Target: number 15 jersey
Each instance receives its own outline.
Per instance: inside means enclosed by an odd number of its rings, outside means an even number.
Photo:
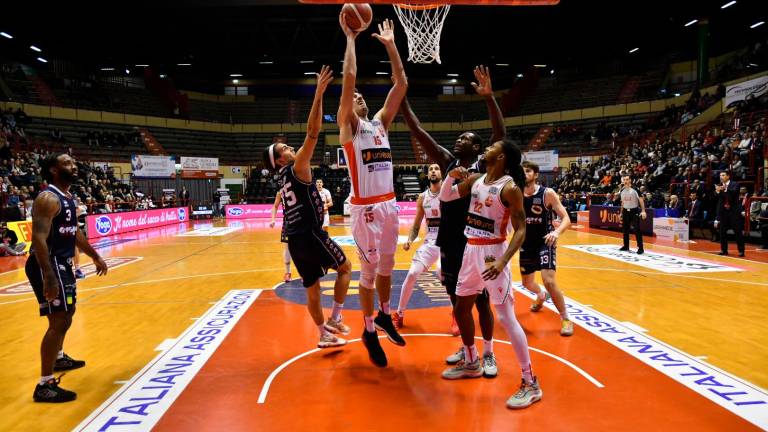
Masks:
[[[324,207],[323,200],[313,182],[305,182],[297,178],[291,164],[280,169],[278,183],[284,208],[283,222],[286,236],[307,232],[315,228],[321,228],[324,214]]]

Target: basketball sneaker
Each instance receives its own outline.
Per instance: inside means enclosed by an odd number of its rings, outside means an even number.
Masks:
[[[375,328],[385,333],[389,341],[399,346],[405,346],[406,344],[405,340],[400,336],[392,321],[392,317],[388,314],[386,314],[382,311],[379,311],[378,315],[374,320]]]
[[[339,338],[334,335],[330,333],[325,333],[320,339],[318,343],[318,348],[328,348],[342,346],[347,344],[347,341],[345,339]]]
[[[404,317],[397,312],[393,312],[392,315],[392,319],[395,329],[400,330],[404,325]]]
[[[54,371],[65,371],[72,370],[84,367],[86,363],[85,361],[73,359],[65,353],[62,358],[57,358],[54,365]]]
[[[442,376],[444,379],[453,380],[465,378],[477,378],[482,376],[485,372],[479,358],[475,362],[467,363],[463,360],[454,366],[443,371]]]
[[[284,282],[287,283],[291,281],[291,274],[290,272],[286,272],[284,275]]]
[[[449,355],[446,359],[446,363],[450,365],[453,365],[458,363],[464,360],[465,356],[464,350],[461,346],[456,353]]]
[[[538,312],[542,309],[545,302],[550,299],[550,297],[549,293],[545,291],[545,295],[544,299],[539,299],[538,295],[530,307],[530,311],[533,312]]]
[[[562,321],[561,328],[560,332],[561,336],[572,336],[574,332],[574,326],[572,321],[566,319]]]
[[[484,353],[482,358],[483,376],[489,378],[494,378],[498,375],[498,370],[496,361],[494,353],[490,352],[491,353]]]
[[[59,387],[61,377],[48,380],[45,384],[38,384],[35,389],[33,395],[33,400],[36,402],[57,403],[68,402],[76,399],[76,393]]]
[[[324,328],[330,332],[336,334],[348,335],[351,331],[350,327],[344,324],[341,319],[335,320],[331,317],[329,317],[324,324]]]
[[[523,379],[519,390],[507,400],[506,404],[509,409],[520,409],[525,408],[542,399],[543,393],[535,376],[533,382],[530,384],[526,384],[524,379]]]
[[[79,268],[75,270],[74,274],[76,279],[85,279],[86,276],[84,272]]]
[[[387,367],[387,360],[386,355],[379,342],[377,331],[371,332],[364,330],[362,337],[365,346],[368,351],[369,358],[374,365],[381,367]]]

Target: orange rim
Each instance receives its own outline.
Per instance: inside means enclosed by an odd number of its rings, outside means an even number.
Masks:
[[[415,4],[395,3],[396,6],[401,8],[413,10],[427,10],[434,9],[438,8],[442,6],[446,6],[448,4]]]

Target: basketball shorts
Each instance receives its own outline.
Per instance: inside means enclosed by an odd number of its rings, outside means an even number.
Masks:
[[[455,241],[440,247],[441,259],[441,271],[442,281],[449,295],[455,295],[455,291],[466,245],[466,239],[463,234]]]
[[[399,219],[395,199],[370,205],[351,205],[351,227],[354,240],[357,246],[360,259],[370,263],[378,263],[380,255],[394,255],[396,251],[399,232]]]
[[[321,229],[313,229],[306,232],[288,236],[288,246],[291,257],[303,281],[303,287],[311,287],[318,279],[325,275],[330,268],[337,269],[346,261],[346,257],[339,245],[333,241],[325,231]]]
[[[519,257],[520,270],[522,275],[528,275],[543,270],[556,270],[556,247],[551,247],[543,243],[541,246],[528,248],[520,248]]]
[[[510,299],[511,273],[509,266],[505,266],[503,271],[493,280],[483,280],[483,271],[495,264],[497,260],[501,259],[507,247],[507,242],[485,245],[477,245],[467,244],[464,253],[456,290],[456,296],[480,295],[486,290],[493,305],[503,304]]]
[[[56,277],[59,289],[57,297],[50,302],[46,301],[44,290],[43,273],[33,253],[27,260],[25,268],[25,272],[39,304],[39,310],[40,316],[44,316],[59,312],[69,312],[75,307],[76,301],[76,280],[73,272],[72,263],[72,258],[58,257],[50,257],[52,268]]]
[[[428,238],[418,249],[414,255],[412,260],[415,264],[417,262],[424,266],[424,270],[429,270],[440,258],[440,248],[434,244],[434,240]]]

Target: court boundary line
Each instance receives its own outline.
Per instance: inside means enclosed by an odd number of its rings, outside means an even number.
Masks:
[[[157,423],[212,356],[264,290],[260,289],[230,290],[198,320],[194,322],[177,337],[174,343],[158,354],[138,372],[76,426],[73,431],[92,431],[105,430],[112,426],[130,426],[132,430],[143,431],[150,431]],[[139,395],[145,396],[149,394],[156,397],[134,397]],[[168,363],[168,361],[183,362],[187,363]],[[222,320],[223,324],[213,323]]]
[[[263,384],[257,403],[262,404],[266,403],[267,396],[272,383],[279,373],[295,362],[309,356],[322,350],[321,348],[315,348],[298,355],[286,361],[272,371]],[[556,355],[540,349],[529,346],[529,350],[533,351],[552,358],[560,362],[573,369],[598,388],[605,388],[603,384],[581,368],[569,361]],[[454,337],[450,334],[434,333],[406,334],[404,333],[400,336],[407,337]],[[511,345],[510,341],[494,339],[493,342]],[[355,339],[347,340],[347,345],[361,341],[360,337]],[[385,339],[386,335],[379,335],[378,339]],[[475,336],[475,340],[481,340],[483,337]]]
[[[611,317],[568,297],[564,297],[571,321],[600,339],[687,388],[697,394],[743,419],[763,429],[768,429],[768,410],[764,409],[768,402],[768,391],[758,386],[710,364],[654,337],[634,330]],[[534,299],[535,295],[516,282],[511,285],[514,290],[530,299]],[[544,303],[545,307],[554,313],[559,313],[550,298]],[[738,400],[744,395],[751,396],[751,400]],[[673,373],[670,367],[678,371],[688,373]],[[624,335],[623,339],[617,339],[617,335]],[[681,357],[686,360],[679,360],[673,357]],[[682,370],[677,369],[678,365],[684,367]],[[755,407],[763,407],[762,411]],[[720,392],[712,388],[719,388]]]

